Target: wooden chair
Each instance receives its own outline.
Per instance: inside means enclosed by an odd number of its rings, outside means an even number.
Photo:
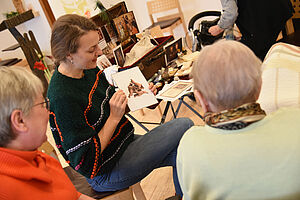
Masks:
[[[69,166],[64,168],[64,170],[77,190],[83,194],[87,195],[96,199],[115,200],[115,199],[122,200],[146,200],[145,194],[144,193],[139,182],[125,189],[113,192],[98,192],[94,191],[90,185],[88,183],[85,177],[74,170]],[[39,150],[55,158],[59,161],[59,160],[55,151],[55,150],[51,144],[47,141],[39,148]]]
[[[159,25],[162,30],[162,32],[170,32],[174,36],[173,32],[174,28],[180,24],[182,24],[184,29],[185,33],[187,33],[187,28],[184,19],[182,11],[179,3],[178,0],[152,0],[147,2],[147,6],[149,15],[152,22],[152,24],[149,28],[149,29]],[[156,21],[154,21],[154,16],[158,14],[163,14],[167,12],[176,9],[179,11],[177,13],[160,17],[159,18],[158,16]]]

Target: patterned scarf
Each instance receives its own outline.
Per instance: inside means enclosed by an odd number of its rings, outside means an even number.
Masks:
[[[222,111],[218,113],[206,113],[204,117],[204,120],[206,124],[212,127],[227,130],[236,130],[241,129],[246,127],[254,122],[256,122],[264,118],[266,115],[265,111],[261,109],[260,105],[257,103],[248,103],[240,106],[236,108]]]

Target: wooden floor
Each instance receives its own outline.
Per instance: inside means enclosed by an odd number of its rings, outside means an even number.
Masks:
[[[173,183],[172,172],[172,167],[165,167],[161,168],[155,170],[144,179],[142,180],[141,185],[147,199],[148,200],[163,200],[175,194],[175,191]],[[155,122],[159,122],[161,117],[159,110],[157,108],[153,110],[147,109],[143,109],[144,113],[143,116],[141,111],[136,111],[129,114],[131,114],[140,121]],[[196,115],[184,105],[182,105],[178,113],[178,117],[187,117],[191,119],[197,125],[203,125],[203,121]],[[200,112],[201,108],[188,98],[183,99],[195,109]],[[145,134],[144,130],[134,122],[132,122],[135,128],[135,133],[140,134]],[[173,114],[170,108],[165,121],[169,121],[173,119]],[[160,105],[162,111],[165,107],[165,102],[161,102]],[[178,100],[172,103],[176,110],[178,104]],[[149,129],[156,127],[156,125],[144,125]]]

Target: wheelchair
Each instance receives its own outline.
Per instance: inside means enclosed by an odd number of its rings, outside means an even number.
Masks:
[[[223,33],[220,33],[220,34],[216,36],[212,36],[208,31],[211,26],[217,25],[218,21],[220,20],[221,12],[219,11],[205,11],[197,14],[190,19],[188,26],[188,33],[186,34],[185,41],[186,45],[192,52],[201,50],[203,46],[208,45],[213,43],[217,40],[223,37]],[[212,20],[208,20],[203,18],[215,18]]]

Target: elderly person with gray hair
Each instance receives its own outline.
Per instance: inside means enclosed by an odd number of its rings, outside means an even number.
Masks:
[[[295,108],[283,108],[267,116],[256,101],[259,95],[262,81],[261,76],[261,62],[249,48],[237,41],[220,41],[203,49],[193,67],[192,74],[194,85],[194,93],[197,101],[201,106],[205,114],[204,118],[205,126],[195,126],[189,129],[180,142],[177,159],[177,170],[181,187],[186,200],[209,199],[300,199],[300,115],[300,110]]]
[[[73,200],[82,199],[91,200],[91,198],[76,191],[76,190],[62,168],[59,162],[53,158],[37,150],[47,139],[46,133],[49,115],[49,100],[43,97],[43,87],[41,81],[32,73],[24,68],[18,67],[1,67],[0,70],[0,200],[24,199],[27,200],[56,199]]]

